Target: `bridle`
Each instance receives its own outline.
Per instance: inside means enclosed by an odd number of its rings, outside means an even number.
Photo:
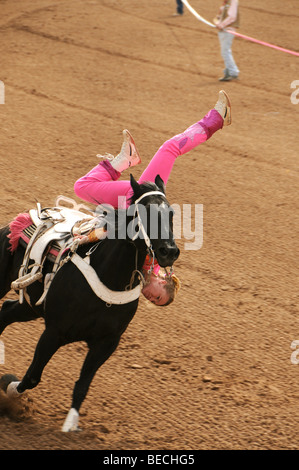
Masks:
[[[147,248],[153,252],[151,242],[149,237],[144,227],[140,214],[138,206],[139,202],[145,197],[153,195],[158,195],[163,196],[166,201],[166,199],[165,195],[163,192],[159,191],[152,191],[145,193],[138,198],[135,202],[134,204],[135,208],[134,213],[134,218],[137,218],[137,223],[136,228],[138,228],[136,234],[132,237],[132,241],[136,240],[140,233],[141,232],[145,241]]]
[[[136,228],[138,229],[136,233],[132,238],[134,242],[141,232],[147,248],[147,250],[152,260],[152,264],[150,270],[148,271],[149,275],[154,269],[155,255],[151,242],[150,238],[147,233],[144,227],[140,214],[139,210],[138,205],[143,198],[149,196],[154,195],[158,195],[162,196],[166,201],[166,197],[164,193],[160,191],[152,191],[145,193],[138,198],[134,203],[134,219],[137,218],[137,223]],[[132,274],[130,286],[135,274],[138,273],[140,278],[144,285],[144,280],[143,276],[141,272],[137,270],[137,259],[138,253],[136,250],[136,265],[135,269]]]

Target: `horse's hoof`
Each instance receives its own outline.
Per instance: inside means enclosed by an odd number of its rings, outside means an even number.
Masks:
[[[0,389],[2,390],[6,393],[7,392],[7,388],[10,383],[13,382],[19,381],[19,379],[15,376],[11,374],[4,374],[0,379]]]
[[[77,410],[73,408],[72,407],[69,411],[64,423],[62,427],[62,432],[72,432],[81,430],[78,428],[79,418],[79,414]]]

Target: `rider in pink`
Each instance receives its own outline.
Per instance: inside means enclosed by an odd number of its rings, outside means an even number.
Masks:
[[[140,183],[147,181],[154,182],[157,175],[159,174],[166,185],[176,158],[181,155],[185,154],[207,140],[218,130],[222,128],[224,120],[220,113],[216,109],[212,109],[205,117],[185,130],[184,132],[173,137],[163,144],[154,156],[138,181]],[[127,207],[129,204],[129,200],[132,195],[132,189],[129,181],[115,181],[120,177],[121,173],[113,167],[108,160],[104,160],[76,182],[74,188],[76,195],[85,200],[94,204],[110,204],[117,209],[119,202],[119,196],[125,196]]]
[[[129,131],[123,130],[124,140],[120,153],[110,161],[106,159],[100,163],[76,182],[74,188],[76,195],[85,200],[96,205],[101,204],[108,204],[116,208],[124,208],[129,206],[133,192],[130,181],[118,180],[122,172],[130,167],[139,164],[141,160],[133,139]],[[173,137],[164,143],[156,153],[139,179],[139,183],[148,182],[155,182],[155,178],[159,174],[166,185],[175,161],[178,156],[185,154],[204,142],[212,136],[215,132],[223,127],[231,124],[231,109],[229,97],[222,89],[214,108],[210,110],[204,118],[187,128],[184,132]],[[158,263],[148,254],[142,270],[145,279],[145,283],[142,292],[145,297],[156,305],[169,305],[174,299],[180,284],[178,279],[173,272],[167,276],[161,272]]]

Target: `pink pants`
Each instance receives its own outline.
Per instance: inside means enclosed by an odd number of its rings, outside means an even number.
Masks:
[[[212,109],[203,119],[189,127],[184,132],[173,137],[164,143],[156,153],[139,179],[139,183],[147,181],[154,182],[157,175],[159,174],[166,185],[176,158],[190,151],[208,139],[218,130],[222,128],[223,124],[223,119],[217,111]],[[77,196],[86,201],[96,204],[109,204],[116,208],[119,207],[120,198],[125,199],[125,205],[128,206],[128,201],[132,194],[132,189],[129,181],[125,180],[115,181],[120,177],[120,173],[115,170],[108,161],[102,161],[84,176],[77,181],[74,186],[74,190]]]

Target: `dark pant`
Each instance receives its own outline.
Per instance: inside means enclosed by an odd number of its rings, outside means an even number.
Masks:
[[[177,13],[179,14],[183,14],[183,4],[181,0],[176,0],[177,6]]]

